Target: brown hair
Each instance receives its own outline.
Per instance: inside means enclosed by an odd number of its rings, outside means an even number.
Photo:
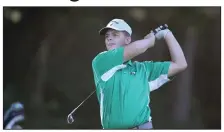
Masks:
[[[125,36],[130,37],[132,36],[126,31],[121,31],[123,32]]]

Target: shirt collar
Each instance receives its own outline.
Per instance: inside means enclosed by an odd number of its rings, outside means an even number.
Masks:
[[[131,65],[133,64],[131,60],[128,61],[124,63],[127,65],[133,66]]]

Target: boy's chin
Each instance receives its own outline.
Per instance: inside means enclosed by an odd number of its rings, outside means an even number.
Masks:
[[[115,47],[114,48],[110,48],[107,50],[113,50],[117,48]]]
[[[114,46],[107,48],[107,50],[111,50],[121,47],[119,46]]]

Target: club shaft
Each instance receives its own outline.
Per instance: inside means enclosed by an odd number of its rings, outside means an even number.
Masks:
[[[91,94],[78,105],[69,115],[71,115],[83,104],[86,100],[92,96],[92,94],[97,90],[94,90]]]

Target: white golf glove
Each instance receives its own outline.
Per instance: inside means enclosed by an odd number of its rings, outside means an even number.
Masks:
[[[164,25],[162,25],[160,26],[154,30],[153,31],[157,40],[164,39],[168,32],[172,32],[168,29],[168,25],[166,24]]]

